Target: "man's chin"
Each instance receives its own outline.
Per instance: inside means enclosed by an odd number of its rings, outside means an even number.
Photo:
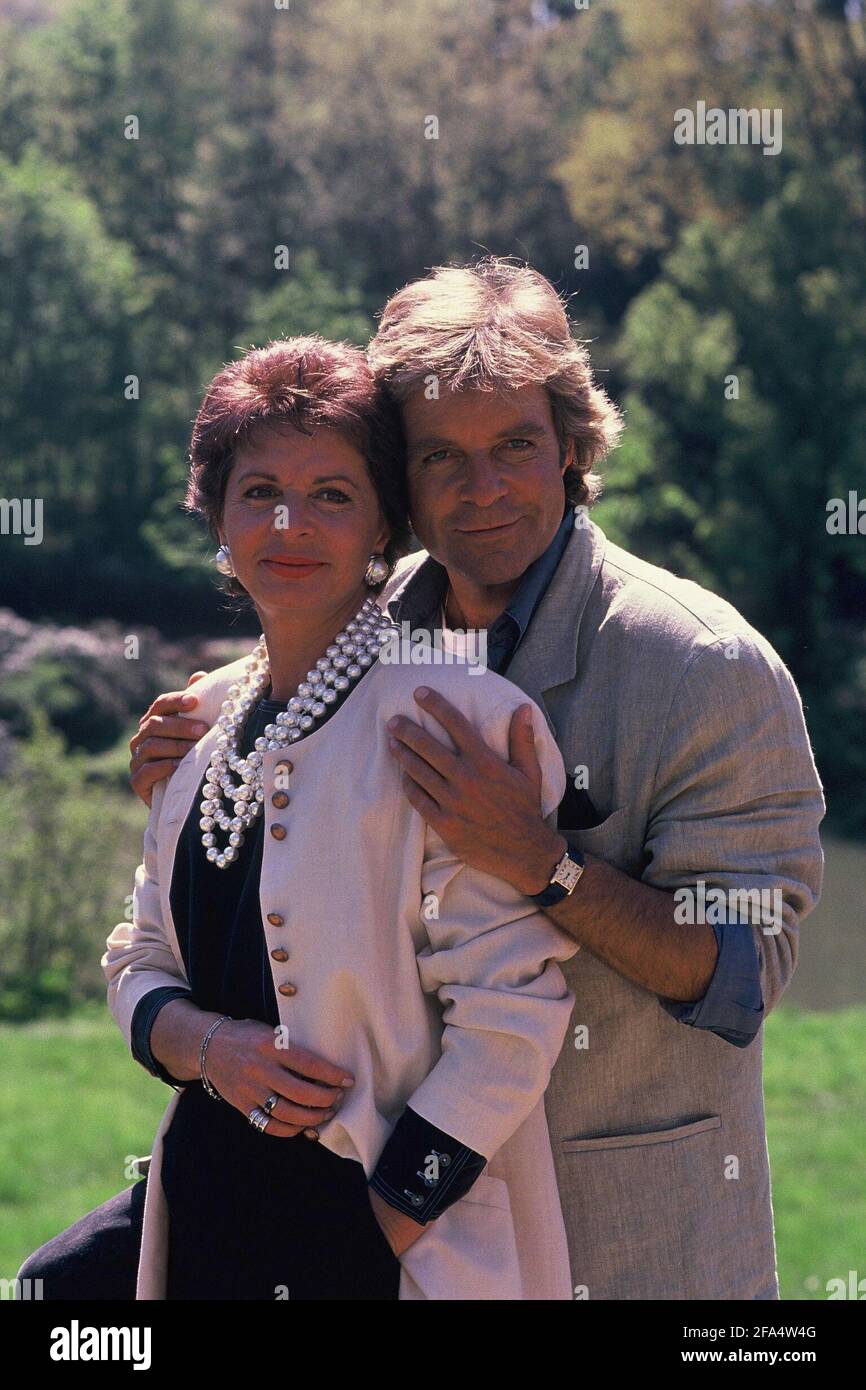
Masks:
[[[500,552],[481,554],[473,550],[464,550],[462,546],[459,553],[452,552],[443,562],[448,570],[461,574],[468,581],[481,587],[490,588],[505,586],[519,580],[534,557],[525,555],[521,552],[508,552],[504,550]]]

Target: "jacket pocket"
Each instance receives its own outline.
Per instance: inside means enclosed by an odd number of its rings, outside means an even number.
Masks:
[[[669,1143],[688,1138],[721,1127],[721,1116],[712,1115],[691,1122],[670,1128],[636,1133],[580,1138],[565,1139],[560,1142],[564,1152],[588,1152],[601,1150],[630,1148],[665,1143]]]
[[[730,1297],[755,1256],[751,1236],[745,1224],[741,1182],[729,1180],[725,1170],[727,1139],[720,1114],[645,1132],[561,1139],[559,1160],[560,1192],[571,1254],[574,1285],[586,1289],[590,1300],[682,1300]]]

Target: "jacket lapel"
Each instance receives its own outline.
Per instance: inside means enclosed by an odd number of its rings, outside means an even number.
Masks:
[[[553,728],[545,706],[544,696],[547,691],[574,679],[577,668],[577,649],[580,624],[587,601],[598,576],[604,558],[606,542],[603,532],[583,513],[578,513],[584,524],[576,526],[557,569],[505,673],[505,678],[517,685],[540,706]]]

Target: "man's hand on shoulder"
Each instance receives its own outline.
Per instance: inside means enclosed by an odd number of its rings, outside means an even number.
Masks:
[[[139,723],[139,730],[130,741],[130,783],[135,792],[149,807],[152,800],[153,788],[161,780],[170,777],[190,748],[207,731],[208,725],[190,718],[198,702],[197,696],[189,691],[189,686],[209,673],[198,670],[189,677],[186,691],[165,693],[155,699]]]

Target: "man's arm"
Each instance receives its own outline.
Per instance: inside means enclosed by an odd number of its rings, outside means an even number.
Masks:
[[[814,907],[820,890],[823,862],[818,835],[824,804],[795,685],[777,654],[763,639],[739,638],[737,658],[727,657],[731,642],[724,638],[702,650],[683,674],[663,733],[645,845],[650,860],[639,882],[590,854],[573,895],[546,911],[585,948],[631,980],[657,994],[663,1006],[689,1024],[752,1035],[765,1011],[776,1005],[796,964],[798,921]],[[407,774],[407,796],[461,859],[500,877],[527,894],[542,891],[565,848],[565,840],[539,817],[536,764],[530,730],[519,711],[513,722],[509,763],[495,757],[465,720],[436,693],[418,700],[450,733],[457,751],[442,750],[408,719],[392,730],[393,749]],[[678,889],[698,893],[701,880],[705,893],[721,889],[743,906],[760,894],[773,906],[772,919],[743,922],[737,910],[722,914],[718,947],[710,913],[701,921],[678,920]],[[748,979],[758,966],[762,1004]],[[698,1009],[677,1011],[675,1001],[702,1001]]]
[[[694,1001],[705,995],[719,958],[716,937],[710,924],[682,925],[675,921],[673,895],[636,880],[601,859],[587,853],[584,872],[573,894],[544,910],[583,947],[636,984],[672,1000]],[[530,893],[540,892],[548,885],[554,869],[568,845],[559,834],[550,842],[547,860],[540,855],[532,862],[538,866],[523,891]]]
[[[400,717],[390,728],[392,750],[406,773],[406,793],[413,806],[424,816],[454,853],[472,867],[497,876],[526,895],[543,891],[566,847],[565,839],[541,817],[539,806],[540,771],[535,753],[530,708],[524,705],[512,718],[509,762],[497,757],[461,713],[433,690],[426,698],[415,695],[420,705],[441,723],[457,746],[453,753],[411,720]],[[715,966],[717,950],[713,928],[679,926],[674,920],[672,894],[636,881],[599,858],[587,854],[585,871],[572,897],[546,910],[551,919],[591,952],[636,983],[674,1000],[695,1000],[705,993]]]
[[[735,948],[747,932],[758,959],[764,1008],[768,1013],[780,1000],[796,965],[800,921],[815,907],[823,881],[823,857],[818,830],[826,808],[796,686],[780,657],[763,637],[749,631],[711,643],[692,660],[682,676],[665,725],[644,847],[649,860],[642,876],[646,882],[673,891],[682,903],[686,890],[699,893]]]

